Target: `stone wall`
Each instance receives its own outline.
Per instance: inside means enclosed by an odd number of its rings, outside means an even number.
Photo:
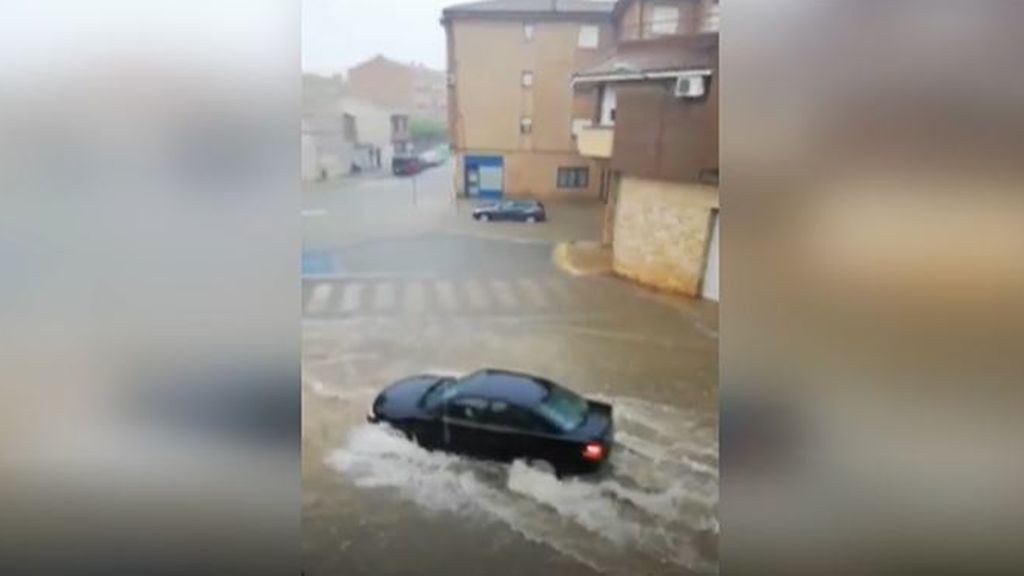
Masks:
[[[711,209],[718,207],[718,188],[699,185],[674,183],[623,177],[620,182],[613,232],[613,268],[616,273],[650,286],[694,296],[698,295],[710,236]]]

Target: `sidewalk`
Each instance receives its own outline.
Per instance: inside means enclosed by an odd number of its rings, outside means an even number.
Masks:
[[[574,276],[608,274],[612,273],[612,255],[610,246],[604,246],[598,242],[588,241],[575,241],[558,243],[553,252],[553,261],[558,268]]]

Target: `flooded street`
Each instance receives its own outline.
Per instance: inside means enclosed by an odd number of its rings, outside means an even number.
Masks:
[[[316,270],[307,269],[303,284],[303,390],[304,566],[307,574],[521,574],[535,572],[567,574],[680,574],[717,572],[718,506],[717,381],[717,304],[658,295],[614,277],[566,277],[550,263],[551,242],[561,235],[568,239],[598,230],[601,205],[569,204],[550,207],[551,222],[539,225],[477,224],[447,197],[450,169],[444,166],[420,175],[415,206],[408,195],[410,181],[384,177],[305,191],[306,254],[315,254]],[[608,467],[597,476],[560,479],[519,462],[501,464],[424,450],[386,427],[366,424],[365,415],[375,394],[394,380],[417,373],[463,374],[484,367],[506,368],[542,375],[614,408],[616,440]]]

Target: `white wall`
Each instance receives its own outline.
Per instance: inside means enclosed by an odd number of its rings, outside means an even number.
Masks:
[[[393,154],[393,148],[391,142],[391,112],[367,101],[349,98],[344,98],[339,103],[340,109],[349,114],[355,115],[359,144],[372,144],[382,150],[381,162],[383,167],[389,168]]]
[[[611,126],[615,124],[612,118],[612,112],[616,107],[617,101],[615,88],[613,84],[608,83],[603,85],[601,104],[600,125],[605,126]]]

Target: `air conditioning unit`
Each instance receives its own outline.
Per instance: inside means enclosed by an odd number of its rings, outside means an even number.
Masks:
[[[674,96],[678,98],[693,99],[699,98],[705,95],[705,76],[681,76],[677,78],[674,90]]]

